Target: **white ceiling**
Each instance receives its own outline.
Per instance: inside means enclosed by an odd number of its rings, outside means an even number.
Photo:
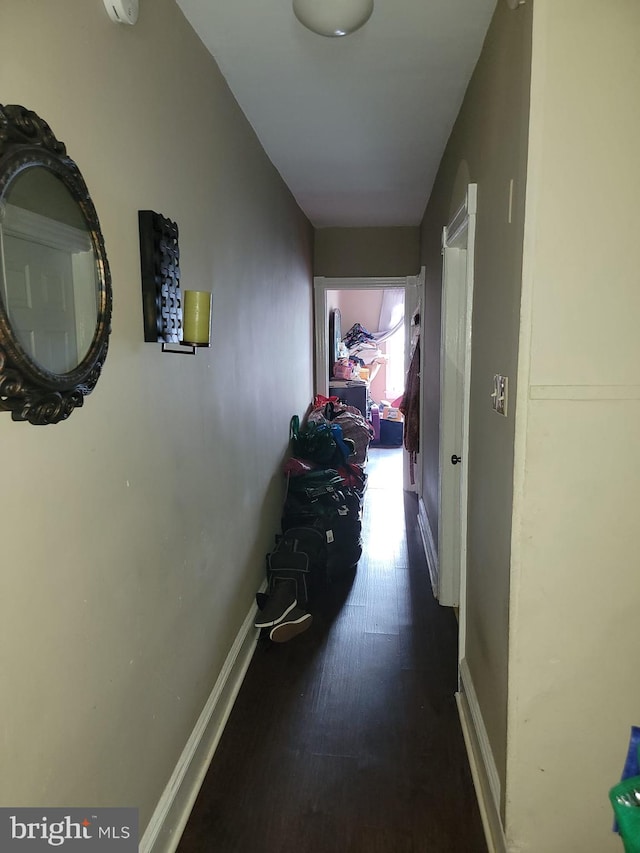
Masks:
[[[179,6],[216,60],[233,93],[270,158],[314,227],[388,226],[417,225],[421,219],[441,157],[481,48],[497,0],[376,0],[371,20],[360,30],[344,38],[325,38],[307,31],[294,16],[290,0],[177,0]]]

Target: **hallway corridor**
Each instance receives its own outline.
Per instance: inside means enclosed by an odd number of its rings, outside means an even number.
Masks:
[[[282,645],[260,642],[178,849],[182,853],[487,853],[455,703],[457,626],[452,610],[440,607],[432,595],[417,528],[415,496],[402,492],[401,449],[370,450],[363,528],[364,551],[355,574],[333,583],[313,608],[314,622],[309,631]]]

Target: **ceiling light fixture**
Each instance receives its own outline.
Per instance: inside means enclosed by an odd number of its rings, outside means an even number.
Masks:
[[[347,35],[357,30],[367,22],[373,11],[374,4],[373,0],[293,0],[293,11],[300,22],[310,30],[320,35],[330,37],[339,37]]]
[[[103,0],[106,11],[113,22],[131,25],[135,25],[138,19],[139,9],[139,0]]]

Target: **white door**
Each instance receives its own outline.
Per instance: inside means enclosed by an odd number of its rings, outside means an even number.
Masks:
[[[441,374],[440,485],[440,506],[438,539],[439,547],[439,573],[438,598],[442,605],[459,606],[460,574],[463,505],[461,492],[463,439],[463,405],[465,361],[464,319],[466,311],[466,250],[444,248],[443,279]]]
[[[474,239],[476,202],[476,185],[470,185],[465,201],[443,233],[443,286],[442,309],[440,434],[440,507],[438,529],[438,599],[442,605],[461,607],[460,625],[464,625],[463,611],[466,574],[467,498],[469,402]]]
[[[9,319],[21,344],[30,357],[53,372],[66,373],[78,363],[74,301],[72,256],[68,252],[20,238],[6,235],[4,239],[5,282],[6,289],[5,303],[9,308]]]

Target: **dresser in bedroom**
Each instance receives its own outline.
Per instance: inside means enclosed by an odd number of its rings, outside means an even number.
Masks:
[[[349,380],[343,380],[331,379],[329,382],[329,396],[336,396],[348,405],[358,409],[366,419],[367,415],[368,384],[365,382],[357,382]]]

